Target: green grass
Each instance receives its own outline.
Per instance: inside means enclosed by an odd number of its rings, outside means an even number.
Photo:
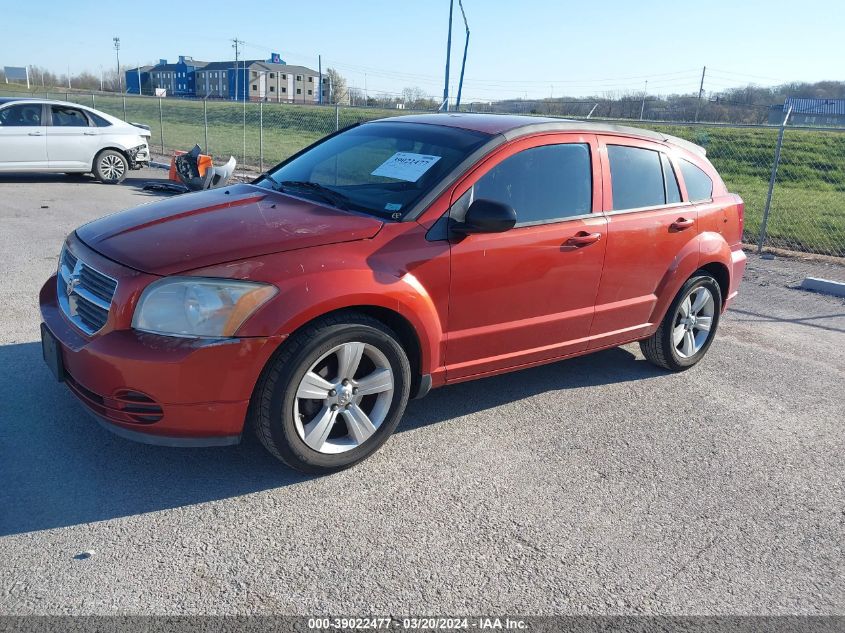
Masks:
[[[252,103],[211,102],[207,104],[208,140],[206,149],[203,102],[172,99],[162,99],[163,137],[160,122],[158,98],[126,98],[126,119],[151,126],[153,149],[169,154],[176,149],[190,149],[196,142],[220,161],[233,155],[243,164],[258,166],[262,155],[265,169],[336,129],[358,121],[400,115],[404,111],[340,107],[338,122],[334,106],[312,106],[266,103],[262,106]],[[768,245],[845,257],[845,133],[787,129],[768,226]],[[642,126],[678,136],[706,147],[708,156],[732,192],[738,193],[746,203],[746,241],[756,242],[760,229],[778,132],[776,128],[739,128],[649,124]],[[118,96],[95,96],[70,93],[68,100],[87,104],[123,119],[123,99]],[[259,124],[263,109],[263,149],[259,135]],[[65,92],[51,93],[50,97],[65,99]]]

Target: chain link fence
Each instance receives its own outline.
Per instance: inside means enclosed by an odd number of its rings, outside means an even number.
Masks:
[[[744,240],[761,250],[768,247],[845,257],[845,130],[696,123],[690,124],[624,121],[684,138],[707,148],[707,154],[731,191],[740,195],[746,203]],[[40,96],[88,105],[128,121],[142,123],[151,127],[153,151],[168,157],[175,150],[187,150],[197,144],[218,162],[235,155],[241,166],[263,171],[331,132],[360,121],[408,114],[409,110],[340,106],[327,106],[265,102],[239,102],[73,93],[36,93]]]

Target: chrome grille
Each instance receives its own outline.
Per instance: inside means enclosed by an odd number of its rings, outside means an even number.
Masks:
[[[106,324],[113,296],[117,287],[117,281],[98,271],[80,260],[65,247],[60,258],[59,273],[57,277],[57,293],[60,306],[64,313],[75,325],[88,334],[94,334]]]

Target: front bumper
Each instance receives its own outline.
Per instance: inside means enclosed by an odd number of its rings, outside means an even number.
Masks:
[[[134,170],[140,169],[150,164],[151,156],[148,142],[144,142],[143,144],[130,148],[127,152],[130,168]]]
[[[242,432],[252,391],[265,364],[282,339],[274,337],[213,340],[175,338],[143,333],[128,329],[104,329],[103,333],[89,337],[68,321],[58,304],[55,275],[41,288],[40,303],[43,322],[58,344],[64,381],[76,397],[104,426],[129,439],[164,445],[213,446],[237,443]]]

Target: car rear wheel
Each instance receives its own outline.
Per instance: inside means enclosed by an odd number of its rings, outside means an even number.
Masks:
[[[640,342],[641,349],[647,360],[660,367],[673,371],[681,371],[694,365],[702,359],[711,345],[718,326],[722,303],[720,287],[716,280],[707,273],[699,272],[688,280],[678,293],[657,330],[651,337]]]
[[[349,313],[319,320],[291,337],[270,362],[260,378],[253,401],[251,420],[259,439],[269,452],[291,467],[304,472],[322,474],[347,468],[371,455],[385,442],[398,424],[407,403],[411,382],[409,361],[395,334],[382,323],[364,314]]]
[[[100,181],[106,184],[116,184],[122,181],[126,176],[129,169],[128,161],[124,155],[117,151],[113,150],[104,150],[96,156],[94,163],[94,173]]]

